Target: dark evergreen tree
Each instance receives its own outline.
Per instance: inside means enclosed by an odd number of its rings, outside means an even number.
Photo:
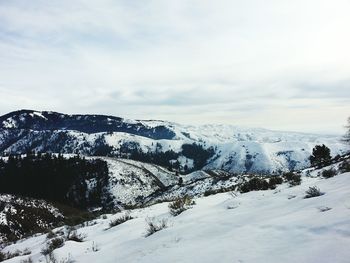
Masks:
[[[309,158],[312,166],[321,166],[329,164],[331,160],[330,149],[326,146],[324,144],[322,145],[316,145],[313,149],[312,155]]]

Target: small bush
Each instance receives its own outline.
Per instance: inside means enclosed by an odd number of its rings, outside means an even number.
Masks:
[[[235,185],[233,186],[227,187],[223,187],[216,189],[212,189],[206,190],[203,194],[204,197],[220,193],[230,192],[236,190],[236,186]]]
[[[278,176],[274,176],[270,178],[269,181],[269,188],[271,189],[275,189],[276,187],[276,185],[284,183],[283,182],[283,181],[282,177]]]
[[[81,233],[82,234],[78,234],[77,231],[78,230],[74,230],[70,232],[67,236],[67,240],[78,242],[83,242],[86,237],[86,235]]]
[[[63,246],[64,244],[64,239],[62,238],[55,238],[51,240],[50,243],[50,249],[51,247],[53,251],[54,250]]]
[[[169,207],[170,213],[171,215],[176,216],[189,209],[195,204],[194,202],[190,197],[186,196],[185,197],[179,198],[174,201],[175,202],[170,203],[168,207]]]
[[[336,174],[336,170],[332,168],[331,169],[325,170],[322,171],[322,177],[326,178],[330,178],[335,176]]]
[[[300,185],[302,180],[301,179],[301,175],[297,174],[295,174],[292,172],[287,172],[289,173],[285,173],[283,176],[288,182],[291,185],[289,186],[293,186]]]
[[[350,159],[344,161],[340,164],[339,169],[339,170],[341,173],[350,172]]]
[[[128,214],[125,214],[125,215],[119,218],[113,219],[115,220],[110,221],[109,225],[110,227],[111,228],[115,226],[119,225],[129,220],[131,220],[134,218]]]
[[[45,257],[47,263],[58,263],[58,261],[56,257],[53,252],[54,251],[52,251],[48,249],[43,249],[41,252]],[[45,253],[47,254],[44,254]]]
[[[243,183],[240,187],[240,192],[244,193],[252,191],[264,190],[268,190],[269,188],[269,183],[264,179],[259,178],[257,177],[253,177],[252,179],[247,182]]]
[[[309,187],[309,188],[306,192],[306,194],[304,198],[311,198],[323,195],[324,193],[323,194],[317,186],[312,186],[314,187]]]
[[[0,251],[0,262],[16,257],[21,256],[27,255],[31,254],[31,251],[27,248],[23,251],[17,250],[14,252],[10,252],[4,253]]]
[[[41,254],[45,256],[45,257],[52,253],[52,251],[48,245],[46,247],[42,248],[41,253]]]
[[[47,243],[46,247],[42,249],[41,254],[45,255],[43,256],[51,255],[53,251],[54,250],[63,246],[64,244],[64,239],[60,237],[52,239],[48,242]]]
[[[47,239],[51,239],[58,236],[56,235],[58,234],[54,233],[52,230],[48,230],[50,231],[48,232],[46,237]]]
[[[21,259],[21,263],[33,263],[32,259],[31,258],[30,256],[29,258],[22,260]]]
[[[146,221],[148,225],[146,236],[147,237],[167,227],[167,219],[157,220],[153,218],[147,218]]]

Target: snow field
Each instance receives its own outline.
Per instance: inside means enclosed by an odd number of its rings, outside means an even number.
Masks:
[[[349,248],[350,242],[350,172],[327,179],[304,177],[301,185],[294,187],[283,184],[274,190],[250,192],[245,194],[239,194],[235,197],[227,193],[195,199],[196,205],[176,217],[169,215],[168,202],[130,211],[130,215],[136,218],[109,229],[109,221],[123,215],[126,211],[113,215],[107,215],[107,219],[96,219],[95,224],[78,229],[78,233],[83,233],[87,235],[85,242],[79,243],[68,240],[64,246],[54,251],[56,258],[61,260],[69,257],[77,262],[91,263],[98,262],[220,262],[349,262],[350,252]],[[40,251],[45,245],[45,235],[40,235],[16,243],[8,247],[4,251],[11,251],[28,249],[32,251],[31,257],[34,262],[46,262]],[[147,218],[166,219],[168,227],[146,238]],[[304,199],[305,191],[312,185],[318,186],[325,194],[316,198]],[[29,256],[22,256],[11,259],[5,262],[19,262]],[[97,243],[98,251],[92,251]]]

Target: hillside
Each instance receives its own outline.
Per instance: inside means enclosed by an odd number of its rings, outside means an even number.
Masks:
[[[262,129],[250,129],[227,125],[213,125],[191,126],[162,121],[143,120],[129,120],[111,116],[97,115],[69,115],[52,112],[42,112],[27,110],[23,110],[0,116],[0,152],[6,154],[19,154],[31,151],[68,154],[77,153],[88,156],[108,156],[131,159],[160,165],[164,167],[177,169],[184,173],[205,169],[219,169],[236,173],[269,173],[281,171],[298,170],[309,166],[309,157],[313,147],[318,144],[326,144],[331,150],[332,156],[345,154],[350,149],[340,141],[340,137],[289,132],[281,132]]]
[[[241,194],[235,192],[234,194],[224,193],[195,199],[195,204],[188,210],[175,217],[169,214],[168,203],[157,204],[146,208],[132,210],[128,212],[133,219],[111,228],[110,222],[122,216],[127,212],[105,215],[77,229],[77,234],[84,238],[83,242],[66,241],[63,246],[54,250],[54,257],[61,262],[100,262],[104,263],[115,262],[273,262],[348,262],[350,254],[348,248],[350,244],[350,220],[350,206],[349,195],[350,173],[341,173],[327,180],[316,175],[323,170],[313,170],[303,175],[301,185],[291,187],[285,183],[273,190],[257,191]],[[30,255],[15,257],[4,262],[19,262],[30,257],[35,262],[45,262],[44,256],[40,253],[48,241],[46,235],[40,235],[17,242],[3,249],[3,253],[28,250]],[[146,237],[149,221],[156,222],[165,222],[166,226],[163,230]],[[324,195],[305,199],[305,192],[311,186],[317,186]],[[65,227],[54,230],[58,236],[63,234]]]

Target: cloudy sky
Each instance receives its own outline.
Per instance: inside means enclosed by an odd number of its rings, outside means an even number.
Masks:
[[[115,1],[44,0],[32,1],[0,0],[0,115],[19,109],[53,110],[68,113],[100,113],[140,119],[161,119],[192,124],[219,123],[275,129],[325,133],[344,133],[344,126],[350,113],[350,1],[332,0],[247,0],[241,1],[231,0],[199,1],[185,0]]]

